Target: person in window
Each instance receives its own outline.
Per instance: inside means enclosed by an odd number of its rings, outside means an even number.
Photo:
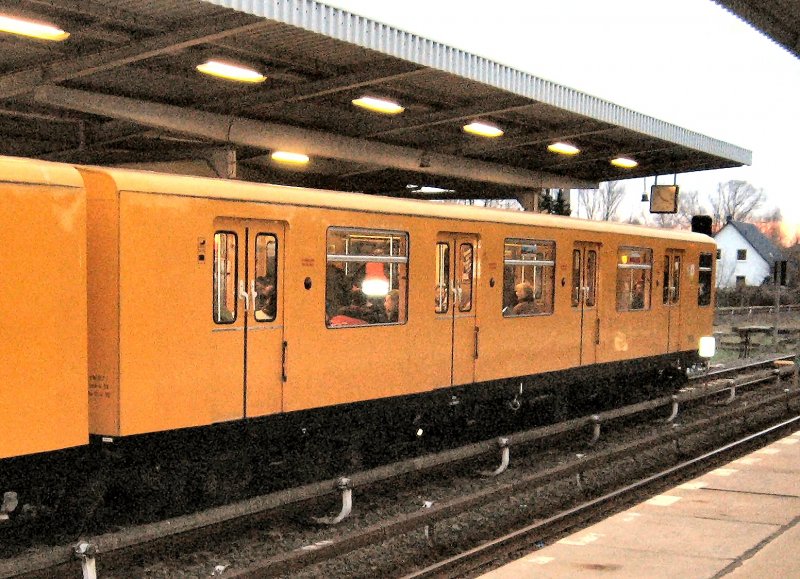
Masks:
[[[268,276],[258,276],[255,281],[256,297],[254,306],[257,319],[266,320],[274,319],[276,312],[276,295],[274,283]]]
[[[528,315],[537,313],[535,304],[533,287],[527,282],[521,282],[515,286],[515,293],[517,302],[512,311],[514,316]]]
[[[639,310],[644,309],[644,284],[642,280],[640,280],[635,283],[633,292],[631,297],[630,310]]]
[[[369,301],[364,293],[358,289],[353,289],[350,294],[350,301],[349,305],[339,309],[338,315],[331,319],[331,323],[335,325],[353,325],[382,323],[384,320],[382,313],[376,306]]]
[[[384,297],[384,306],[386,314],[386,323],[397,323],[399,320],[399,290],[392,290]]]

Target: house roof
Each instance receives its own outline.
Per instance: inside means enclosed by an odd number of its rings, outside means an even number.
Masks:
[[[781,249],[759,230],[757,226],[751,223],[730,220],[723,229],[729,225],[733,227],[756,251],[764,260],[771,264],[775,261],[783,259],[783,253]]]

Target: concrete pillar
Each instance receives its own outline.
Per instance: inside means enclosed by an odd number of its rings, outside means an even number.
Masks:
[[[544,193],[545,189],[541,189],[537,190],[520,192],[515,195],[517,199],[525,211],[538,212],[539,208],[539,203],[541,195]]]

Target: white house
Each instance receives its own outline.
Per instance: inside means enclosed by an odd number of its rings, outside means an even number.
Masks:
[[[757,286],[762,284],[766,277],[771,279],[774,261],[783,259],[781,249],[768,238],[754,224],[730,220],[713,236],[717,244],[717,287],[724,288],[747,285]]]

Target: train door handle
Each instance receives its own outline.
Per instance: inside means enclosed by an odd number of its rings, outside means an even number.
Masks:
[[[600,320],[601,319],[597,318],[595,324],[595,345],[599,345],[600,343]]]
[[[254,310],[257,306],[257,293],[255,287],[255,280],[251,280],[250,285],[250,293],[252,300]]]
[[[249,311],[249,295],[246,289],[244,280],[239,280],[239,298],[243,300],[245,304],[245,311]]]
[[[474,359],[478,359],[479,355],[479,327],[475,327],[474,332]]]

